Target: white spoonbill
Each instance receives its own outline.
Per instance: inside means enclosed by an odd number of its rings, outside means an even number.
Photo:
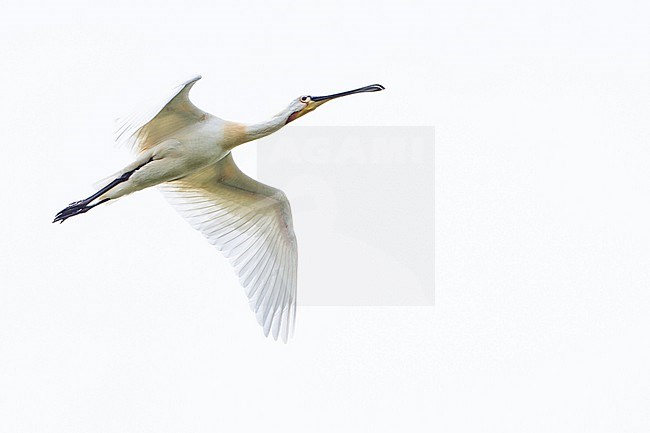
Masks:
[[[326,96],[300,96],[274,117],[261,123],[247,124],[223,120],[201,110],[192,104],[188,97],[190,89],[202,76],[197,76],[182,84],[148,115],[126,121],[118,130],[118,141],[128,142],[137,155],[135,161],[113,175],[99,191],[85,199],[71,204],[57,214],[53,222],[62,222],[71,217],[83,213],[103,203],[158,184],[171,205],[228,258],[234,267],[258,321],[267,337],[270,332],[277,341],[279,335],[285,343],[293,331],[296,310],[297,248],[289,202],[283,192],[252,179],[240,171],[233,161],[231,150],[242,144],[268,135],[330,100],[351,94],[380,91],[385,88],[377,84]]]

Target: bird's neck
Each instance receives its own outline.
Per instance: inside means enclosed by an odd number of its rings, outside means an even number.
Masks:
[[[288,116],[292,113],[281,112],[270,119],[259,123],[251,124],[245,126],[245,141],[252,141],[264,137],[273,133],[285,126]]]

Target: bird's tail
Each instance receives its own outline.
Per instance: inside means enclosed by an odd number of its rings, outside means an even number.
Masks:
[[[117,178],[123,174],[123,171],[119,171],[115,173],[108,176],[97,181],[92,184],[93,188],[97,191],[99,191],[105,188],[113,182]],[[107,205],[111,205],[123,197],[112,198],[104,203]]]
[[[111,183],[111,182],[122,174],[123,174],[123,170],[120,170],[93,183],[92,185],[95,190],[100,190],[104,188]]]

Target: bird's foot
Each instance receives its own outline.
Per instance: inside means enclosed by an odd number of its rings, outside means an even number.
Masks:
[[[74,216],[85,213],[94,207],[108,200],[109,199],[105,199],[96,203],[97,204],[89,205],[90,201],[88,199],[79,201],[70,204],[56,215],[52,223],[58,222],[63,223],[67,219]]]
[[[67,219],[73,216],[87,212],[90,208],[84,200],[81,201],[73,202],[64,209],[59,212],[54,218],[53,223],[58,222],[63,223]]]

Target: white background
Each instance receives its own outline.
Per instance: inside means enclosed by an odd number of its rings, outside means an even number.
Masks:
[[[372,431],[617,432],[637,432],[650,430],[649,271],[650,26],[645,2],[544,1],[358,2],[152,2],[112,1],[106,4],[4,2],[0,19],[2,91],[0,95],[2,197],[0,320],[0,432],[53,432]],[[227,119],[255,121],[277,112],[299,93],[318,94],[379,81],[386,92],[333,103],[299,120],[305,125],[434,125],[436,129],[436,307],[301,308],[295,339],[287,346],[263,339],[228,264],[151,190],[59,225],[49,224],[56,210],[91,193],[91,183],[126,164],[130,155],[111,146],[113,118],[141,99],[154,95],[197,72],[205,77],[192,94],[197,106]],[[254,175],[253,146],[235,155],[242,169]]]
[[[434,291],[434,175],[435,131],[433,127],[397,126],[293,126],[257,141],[257,176],[269,185],[281,185],[291,203],[294,230],[299,241],[300,262],[298,276],[300,287],[299,305],[320,306],[434,306]]]

